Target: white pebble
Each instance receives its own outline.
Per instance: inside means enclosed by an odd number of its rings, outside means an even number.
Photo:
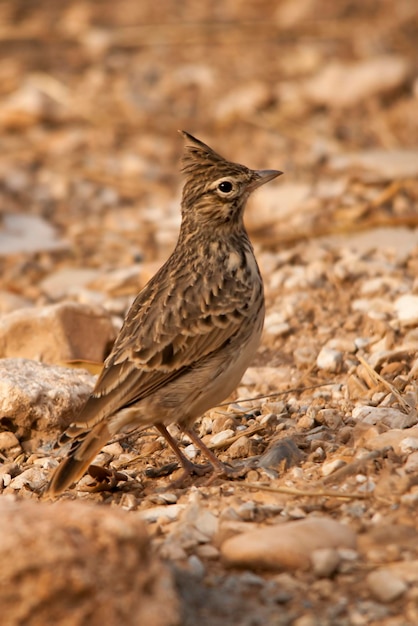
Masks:
[[[316,360],[316,364],[319,369],[334,372],[338,371],[342,363],[342,359],[343,355],[340,351],[325,347],[323,347],[319,353]]]
[[[212,445],[217,445],[222,443],[226,441],[230,438],[234,436],[235,432],[231,429],[226,429],[226,430],[219,432],[212,437],[210,441]]]
[[[418,450],[418,438],[412,437],[407,437],[401,441],[399,445],[399,450],[400,448],[401,453],[407,453],[412,452]]]
[[[416,324],[418,321],[418,296],[407,294],[400,297],[395,301],[394,306],[398,319],[402,322],[407,325],[412,324]]]
[[[190,459],[195,459],[198,453],[198,451],[194,444],[190,444],[183,449],[184,454]]]
[[[144,510],[139,512],[139,516],[146,522],[155,522],[161,518],[165,518],[171,521],[173,521],[177,519],[180,513],[184,510],[185,506],[184,504],[176,504],[169,506],[159,506]]]
[[[346,464],[343,460],[339,459],[334,459],[334,460],[323,463],[321,470],[322,475],[325,477],[330,475],[336,471],[337,470],[346,465]]]

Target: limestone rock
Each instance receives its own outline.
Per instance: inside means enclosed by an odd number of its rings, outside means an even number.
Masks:
[[[382,56],[364,60],[351,64],[336,62],[327,65],[313,78],[307,80],[304,86],[305,95],[309,100],[317,105],[321,105],[337,107],[350,107],[374,95],[388,93],[401,86],[407,78],[409,70],[408,62],[402,57],[390,56]]]
[[[52,366],[25,359],[0,359],[0,424],[21,439],[38,438],[46,435],[51,436],[51,432],[63,430],[74,418],[78,411],[84,403],[92,389],[94,382],[94,377],[84,370]]]
[[[3,498],[0,504],[0,532],[3,539],[0,546],[1,571],[0,576],[0,604],[2,608],[2,621],[9,626],[51,626],[70,625],[112,626],[146,624],[150,626],[173,626],[178,623],[178,604],[169,572],[151,553],[149,540],[142,521],[135,515],[103,506],[99,508],[79,502],[36,503],[28,501],[13,501]]]
[[[103,308],[69,302],[40,308],[27,308],[10,313],[0,318],[0,357],[21,357],[30,358],[52,363],[59,363],[70,360],[102,361],[106,355],[115,338],[115,332],[111,320]]]
[[[350,528],[331,519],[318,517],[261,528],[241,534],[226,540],[222,545],[221,551],[225,564],[236,567],[252,567],[274,570],[287,570],[306,569],[312,566],[312,557],[315,550],[329,548],[345,548],[354,549],[356,545],[356,536]]]

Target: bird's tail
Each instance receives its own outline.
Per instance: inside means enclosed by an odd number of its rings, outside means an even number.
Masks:
[[[83,475],[94,458],[103,446],[112,438],[108,428],[107,421],[101,421],[89,430],[85,430],[80,424],[71,424],[67,430],[61,435],[59,442],[62,445],[71,440],[72,444],[68,455],[55,470],[46,491],[47,496],[55,496],[59,494],[73,483],[77,482]]]

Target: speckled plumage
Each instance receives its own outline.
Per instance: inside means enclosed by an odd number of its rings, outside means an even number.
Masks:
[[[187,133],[182,133],[187,141],[182,163],[185,179],[182,202],[182,222],[178,241],[171,256],[139,294],[132,305],[93,391],[77,420],[61,437],[61,442],[73,441],[69,453],[54,472],[48,490],[54,496],[80,478],[103,445],[125,426],[156,426],[166,436],[165,426],[175,421],[188,432],[196,418],[226,398],[238,384],[258,346],[264,319],[264,301],[262,281],[249,238],[243,224],[243,213],[248,196],[256,188],[281,174],[275,170],[253,171],[242,165],[228,162],[210,148]]]

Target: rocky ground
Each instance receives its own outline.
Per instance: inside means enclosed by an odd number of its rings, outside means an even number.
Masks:
[[[415,514],[418,498],[417,350],[418,346],[418,13],[410,0],[372,2],[303,0],[205,3],[70,2],[4,0],[0,7],[0,371],[0,500],[2,535],[12,537],[1,547],[0,598],[11,624],[77,624],[158,624],[337,626],[411,626],[418,623],[418,528]],[[58,459],[52,443],[81,407],[134,295],[169,255],[178,233],[181,180],[177,167],[182,148],[178,127],[194,133],[228,158],[255,168],[278,168],[286,175],[257,192],[248,206],[247,224],[265,281],[267,313],[262,345],[232,399],[205,415],[196,425],[201,436],[223,461],[251,466],[245,477],[234,481],[195,479],[181,489],[172,485],[177,476],[171,453],[154,431],[124,434],[104,448],[96,463],[119,472],[106,490],[95,489],[103,474],[87,477],[52,505],[41,494]],[[52,583],[42,572],[45,553],[61,575]],[[125,608],[102,599],[113,597],[116,579]],[[197,458],[195,448],[173,428],[190,458]],[[28,563],[22,554],[44,555]],[[62,606],[62,590],[68,589],[68,605]],[[132,589],[148,601],[136,603]],[[36,586],[27,572],[36,572]]]

